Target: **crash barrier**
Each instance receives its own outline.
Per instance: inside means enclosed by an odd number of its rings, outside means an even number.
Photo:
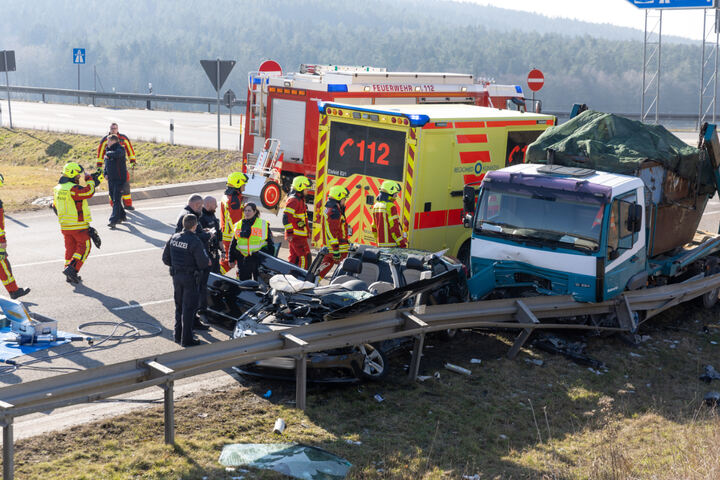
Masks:
[[[720,273],[679,284],[628,292],[615,300],[598,303],[578,303],[569,296],[516,298],[393,310],[294,327],[281,327],[270,332],[195,347],[0,388],[0,424],[3,429],[3,479],[12,480],[14,472],[13,420],[20,416],[82,403],[88,403],[154,386],[164,388],[164,437],[166,443],[174,443],[174,408],[173,387],[176,380],[279,356],[296,358],[296,407],[304,410],[306,405],[307,353],[404,337],[415,337],[408,377],[415,379],[418,374],[425,335],[431,332],[465,328],[521,329],[520,333],[507,355],[513,358],[535,329],[565,329],[613,332],[634,332],[640,320],[645,320],[673,306],[711,292],[716,296],[720,285]],[[602,327],[584,324],[540,323],[540,319],[615,314],[621,327]],[[644,316],[638,317],[634,312],[644,312]]]
[[[89,97],[94,106],[97,98],[118,100],[146,102],[147,108],[151,109],[151,102],[172,103],[201,104],[207,104],[209,112],[211,105],[217,104],[217,98],[213,97],[204,97],[148,94],[103,92],[87,90],[63,89],[55,88],[20,86],[9,86],[10,92],[19,93],[36,94],[41,96],[44,103],[46,95],[50,95],[80,97]],[[236,99],[231,106],[246,106],[246,100]],[[1,89],[6,92],[8,87]]]

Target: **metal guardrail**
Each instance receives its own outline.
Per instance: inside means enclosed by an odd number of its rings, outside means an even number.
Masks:
[[[12,480],[14,475],[13,421],[16,417],[76,404],[92,402],[157,385],[164,389],[165,443],[174,443],[174,410],[173,387],[177,380],[277,356],[294,357],[296,368],[296,407],[304,410],[306,403],[307,353],[403,337],[415,337],[409,373],[410,378],[417,378],[425,335],[430,332],[464,328],[497,328],[522,330],[507,355],[513,358],[535,329],[579,329],[615,332],[630,332],[637,326],[633,312],[644,311],[647,319],[673,306],[697,297],[720,287],[720,274],[679,284],[625,293],[616,300],[599,303],[578,303],[570,296],[505,299],[394,310],[278,330],[257,335],[210,344],[0,388],[0,424],[3,428],[3,472],[5,480]],[[614,313],[618,316],[620,328],[599,327],[591,325],[559,323],[540,323],[540,319]]]
[[[200,104],[214,105],[218,102],[216,97],[205,97],[189,96],[146,94],[111,92],[99,92],[92,90],[80,90],[39,87],[21,86],[9,86],[10,93],[24,93],[41,95],[44,102],[46,95],[50,95],[80,97],[91,97],[93,105],[97,98],[120,100],[150,102],[173,103]],[[246,100],[235,100],[232,106],[246,106]],[[2,86],[0,91],[7,91],[8,87]]]

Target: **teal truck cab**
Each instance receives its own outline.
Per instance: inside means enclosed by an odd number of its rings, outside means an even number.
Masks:
[[[577,158],[559,165],[553,161],[553,152],[548,153],[546,162],[520,164],[487,173],[478,192],[471,186],[466,186],[464,193],[465,210],[475,214],[466,216],[465,226],[472,229],[469,287],[472,299],[513,298],[534,295],[571,295],[580,302],[600,302],[616,298],[625,291],[678,283],[719,272],[720,235],[697,231],[704,209],[720,178],[717,135],[713,124],[703,128],[695,178],[678,166],[645,158],[635,163],[631,173],[612,173],[587,166],[579,167]],[[703,297],[706,304],[715,304],[719,292],[714,291]],[[704,173],[705,186],[701,186],[701,169]],[[585,156],[584,165],[592,164]]]

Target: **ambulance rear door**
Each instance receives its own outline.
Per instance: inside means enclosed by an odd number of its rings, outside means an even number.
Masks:
[[[392,124],[389,117],[371,112],[366,113],[328,108],[329,127],[325,145],[320,144],[317,175],[318,191],[322,191],[323,203],[327,200],[327,193],[334,185],[344,185],[349,191],[349,196],[346,202],[346,219],[352,230],[350,239],[353,243],[364,244],[373,244],[375,240],[372,230],[372,208],[380,192],[380,186],[385,179],[394,180],[402,185],[404,177],[407,134],[408,128],[400,125]],[[402,197],[397,204],[399,213],[403,201]],[[326,165],[320,159],[325,151]]]

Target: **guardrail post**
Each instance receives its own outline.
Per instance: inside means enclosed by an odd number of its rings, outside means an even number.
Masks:
[[[163,386],[164,390],[164,435],[166,444],[174,444],[174,381],[169,381]]]
[[[42,102],[45,103],[46,103],[45,93],[43,93],[42,96]]]
[[[5,418],[2,423],[3,431],[3,480],[13,480],[14,476],[14,452],[13,417],[9,418]]]
[[[416,380],[419,373],[420,362],[424,345],[424,333],[419,335],[415,336],[410,366],[408,374],[410,380]]]
[[[296,408],[304,411],[306,408],[307,375],[307,356],[303,354],[295,360],[296,378]]]
[[[174,121],[171,117],[170,122],[170,141],[171,145],[174,145]]]

